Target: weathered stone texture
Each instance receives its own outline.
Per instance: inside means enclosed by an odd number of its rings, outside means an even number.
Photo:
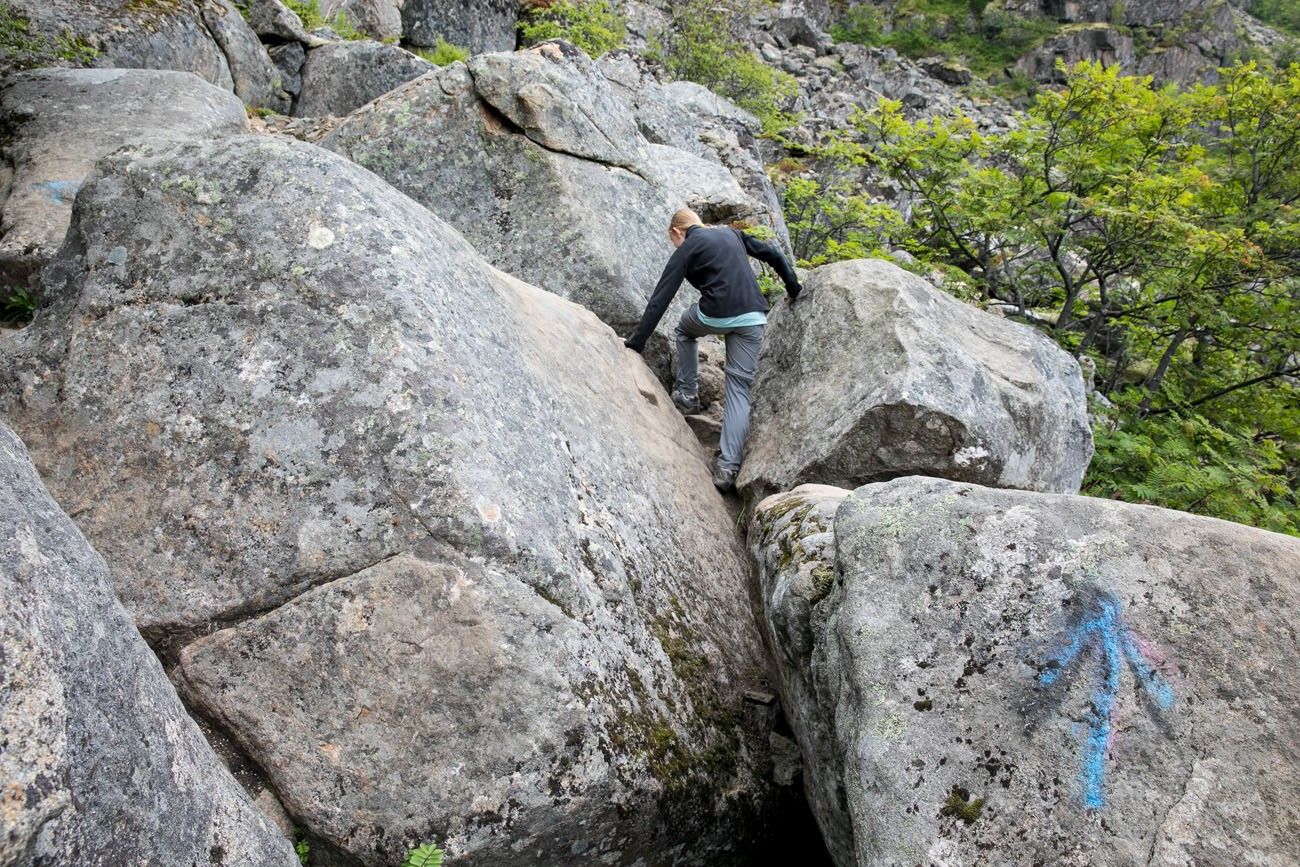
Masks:
[[[12,74],[0,88],[0,128],[6,132],[0,143],[0,160],[9,180],[0,199],[0,276],[6,285],[31,285],[65,237],[75,194],[96,160],[126,144],[192,137],[218,137],[246,131],[245,109],[237,97],[187,73],[146,70],[47,69]]]
[[[765,771],[766,732],[749,727],[740,695],[766,668],[749,606],[745,558],[692,435],[641,361],[589,312],[492,269],[447,225],[358,166],[310,145],[252,136],[110,156],[80,192],[68,243],[47,276],[52,305],[4,345],[0,363],[0,411],[26,432],[51,487],[113,564],[116,588],[147,634],[178,663],[189,698],[241,745],[322,849],[375,865],[396,863],[412,841],[438,839],[461,865],[558,863],[586,851],[591,859],[726,864],[753,845],[773,792]]]
[[[761,497],[808,481],[848,487],[907,474],[931,475],[1000,486],[1063,492],[1077,491],[1093,451],[1082,378],[1077,362],[1043,334],[961,303],[896,265],[880,260],[856,260],[824,266],[813,271],[796,306],[781,305],[772,315],[754,389],[753,423],[737,485]]]
[[[219,867],[288,867],[297,863],[293,850],[222,766],[184,710],[163,670],[110,590],[107,567],[46,492],[17,436],[0,424],[0,746],[0,866],[180,864]]]
[[[750,528],[751,550],[758,566],[765,635],[777,665],[784,707],[804,751],[807,789],[832,854],[841,865],[977,864],[1180,865],[1291,865],[1300,817],[1293,793],[1300,782],[1296,625],[1300,620],[1300,540],[1218,520],[1092,498],[1000,490],[913,476],[849,491],[809,487],[761,502]]]

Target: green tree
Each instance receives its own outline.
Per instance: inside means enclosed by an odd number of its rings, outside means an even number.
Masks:
[[[965,117],[908,123],[895,102],[856,120],[857,135],[870,144],[868,160],[900,184],[912,201],[910,248],[967,271],[983,296],[1012,303],[1020,317],[1043,328],[1075,354],[1089,354],[1099,363],[1099,390],[1114,402],[1116,431],[1102,432],[1090,490],[1142,499],[1297,532],[1296,469],[1300,459],[1300,227],[1300,163],[1300,68],[1260,70],[1251,63],[1222,71],[1220,84],[1182,92],[1087,63],[1071,69],[1064,89],[1042,92],[1013,132],[983,137]]]

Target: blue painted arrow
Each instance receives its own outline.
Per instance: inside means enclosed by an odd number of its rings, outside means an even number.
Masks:
[[[1105,758],[1111,744],[1117,715],[1116,705],[1123,665],[1127,662],[1138,682],[1163,711],[1174,706],[1173,688],[1148,660],[1142,648],[1146,644],[1124,625],[1119,602],[1110,594],[1100,594],[1100,612],[1074,629],[1065,647],[1047,662],[1051,665],[1038,676],[1039,683],[1050,685],[1059,680],[1085,647],[1094,647],[1100,655],[1103,667],[1103,681],[1094,691],[1083,768],[1084,802],[1087,808],[1098,809],[1105,805]]]

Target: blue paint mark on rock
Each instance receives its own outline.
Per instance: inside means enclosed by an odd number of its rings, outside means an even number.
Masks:
[[[33,186],[37,189],[42,190],[53,203],[61,205],[71,205],[82,183],[80,180],[59,180],[55,181],[46,181]]]
[[[1174,689],[1149,659],[1152,654],[1149,645],[1125,625],[1119,601],[1111,594],[1097,591],[1085,601],[1085,616],[1070,631],[1063,647],[1046,660],[1045,668],[1038,676],[1038,681],[1046,687],[1056,683],[1073,668],[1085,649],[1091,649],[1102,666],[1100,683],[1094,689],[1085,734],[1082,780],[1084,805],[1092,810],[1105,807],[1105,765],[1118,718],[1117,702],[1123,669],[1127,664],[1140,686],[1161,710],[1169,710],[1174,704]]]

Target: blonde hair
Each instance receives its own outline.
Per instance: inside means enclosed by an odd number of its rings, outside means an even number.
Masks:
[[[683,208],[676,211],[671,218],[669,229],[675,229],[684,233],[688,227],[699,225],[703,225],[701,218],[696,212],[688,208]]]

